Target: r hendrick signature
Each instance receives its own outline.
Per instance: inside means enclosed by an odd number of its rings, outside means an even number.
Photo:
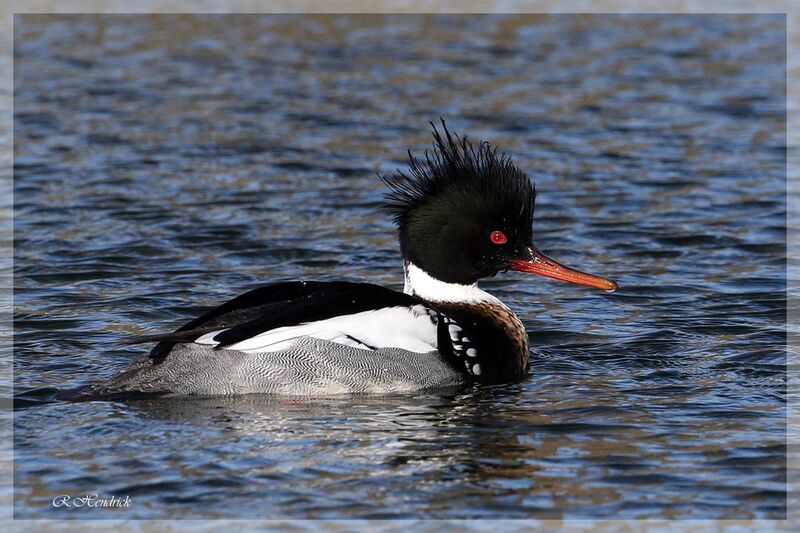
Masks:
[[[133,500],[128,496],[120,497],[114,496],[100,498],[97,493],[94,493],[79,497],[73,497],[69,495],[60,495],[53,498],[52,502],[52,506],[56,508],[64,507],[69,508],[128,508]]]

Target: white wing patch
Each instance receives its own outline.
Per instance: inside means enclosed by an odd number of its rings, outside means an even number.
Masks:
[[[410,307],[390,307],[348,315],[292,326],[279,327],[259,334],[231,345],[227,349],[251,353],[275,352],[289,349],[299,337],[309,337],[326,340],[363,349],[369,349],[393,347],[421,353],[437,350],[437,329],[435,321],[423,304]],[[212,339],[223,330],[206,334],[198,338],[195,343],[215,346],[217,342]]]

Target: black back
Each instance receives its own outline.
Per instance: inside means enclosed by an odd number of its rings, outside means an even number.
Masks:
[[[191,341],[195,337],[207,332],[225,328],[214,340],[218,342],[217,349],[221,349],[271,329],[315,321],[387,307],[426,304],[420,298],[370,283],[303,281],[295,281],[268,285],[247,292],[189,322],[170,335],[149,337],[167,339],[160,342],[148,354],[155,364],[162,362],[177,343]]]

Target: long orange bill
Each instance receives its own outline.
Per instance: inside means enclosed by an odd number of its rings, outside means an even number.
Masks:
[[[513,259],[509,260],[510,268],[513,270],[532,273],[543,276],[576,284],[600,289],[609,292],[615,292],[618,288],[618,284],[611,280],[575,270],[560,264],[547,256],[535,248],[528,248],[529,258],[524,259]]]

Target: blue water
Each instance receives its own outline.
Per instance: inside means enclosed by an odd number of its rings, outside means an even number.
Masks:
[[[15,421],[15,515],[20,518],[778,518],[786,516],[785,253],[785,20],[781,15],[543,16],[24,16],[15,25]],[[114,374],[142,350],[117,343],[130,335],[165,331],[248,289],[273,281],[299,278],[364,280],[401,287],[400,258],[391,221],[379,209],[383,187],[375,175],[405,167],[405,149],[422,150],[431,142],[428,122],[442,116],[454,131],[501,146],[535,180],[538,193],[534,234],[539,248],[566,264],[615,279],[622,287],[613,295],[510,272],[482,284],[516,311],[528,328],[533,346],[530,376],[519,384],[400,396],[297,399],[255,397],[72,404],[50,400],[54,392]],[[54,508],[55,495],[130,496],[127,509]]]

